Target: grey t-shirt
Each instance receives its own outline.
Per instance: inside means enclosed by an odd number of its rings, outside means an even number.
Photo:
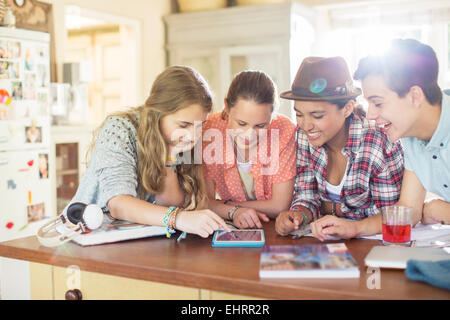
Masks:
[[[130,195],[138,198],[139,183],[138,182],[138,149],[136,133],[136,129],[128,118],[114,116],[109,118],[101,129],[97,137],[88,166],[75,195],[70,203],[76,202],[80,202],[88,204],[96,204],[102,208],[107,208],[108,201],[113,197],[119,195]],[[147,193],[145,200],[153,202],[155,198]],[[65,213],[67,207],[62,211]]]

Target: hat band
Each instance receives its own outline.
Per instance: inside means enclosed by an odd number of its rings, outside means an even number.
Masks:
[[[311,89],[302,87],[293,87],[292,90],[293,94],[297,96],[310,97],[320,97],[337,96],[341,96],[345,97],[355,92],[356,91],[349,87],[344,85],[345,86],[340,86],[333,88],[325,88],[322,90],[315,92],[311,91]]]

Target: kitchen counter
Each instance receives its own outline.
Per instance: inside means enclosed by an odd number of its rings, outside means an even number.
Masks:
[[[358,239],[343,241],[359,265],[360,279],[259,279],[260,248],[212,248],[211,238],[205,239],[189,234],[186,239],[176,242],[178,234],[169,239],[164,236],[89,247],[82,247],[74,243],[68,243],[57,248],[42,247],[36,237],[31,237],[0,243],[0,256],[12,259],[24,260],[30,262],[31,285],[31,298],[62,299],[70,288],[71,281],[81,290],[84,299],[247,299],[255,298],[288,299],[450,299],[450,292],[424,283],[408,280],[403,270],[380,269],[380,289],[373,282],[374,272],[364,266],[364,258],[373,246],[380,245],[379,241]],[[274,230],[274,221],[265,224],[266,244],[308,244],[319,243],[318,239],[307,237],[295,240],[277,235]],[[73,278],[78,269],[80,278]]]

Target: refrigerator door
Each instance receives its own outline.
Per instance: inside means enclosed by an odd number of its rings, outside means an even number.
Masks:
[[[49,34],[45,33],[26,30],[4,28],[0,27],[0,132],[0,151],[28,149],[49,148],[50,144],[49,138],[51,121],[49,106],[50,65],[49,50]]]
[[[34,235],[39,225],[43,224],[45,218],[50,216],[52,211],[51,205],[50,180],[48,176],[48,167],[49,149],[42,149],[29,151],[0,152],[0,241],[10,240],[19,237]]]
[[[37,118],[32,120],[28,119],[24,119],[12,121],[0,121],[0,151],[12,151],[48,148],[50,145],[50,118]]]

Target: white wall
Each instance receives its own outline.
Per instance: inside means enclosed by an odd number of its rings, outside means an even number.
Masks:
[[[124,17],[130,19],[136,19],[141,23],[142,41],[142,58],[138,65],[142,66],[142,103],[149,93],[151,84],[157,75],[165,68],[166,62],[166,57],[164,49],[165,36],[164,27],[162,16],[170,13],[171,9],[171,0],[66,0],[41,0],[42,2],[51,3],[53,7],[54,25],[56,57],[58,80],[62,80],[62,64],[64,61],[64,52],[66,37],[65,20],[65,5],[75,5],[81,8]]]

